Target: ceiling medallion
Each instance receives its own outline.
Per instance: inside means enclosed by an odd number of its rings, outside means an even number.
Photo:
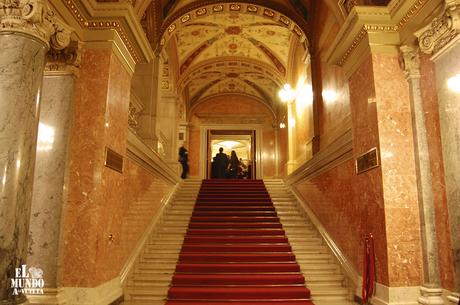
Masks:
[[[205,8],[200,8],[202,9],[198,9],[196,12],[197,17],[198,16],[202,16],[206,14],[207,13],[207,9]]]
[[[272,10],[266,9],[264,11],[264,15],[270,17],[274,17],[274,12]]]
[[[217,5],[213,6],[213,11],[216,12],[222,12],[224,8],[223,9],[223,5]]]
[[[233,11],[239,11],[241,10],[241,6],[238,4],[231,4],[230,6],[230,10]]]
[[[190,18],[191,18],[189,14],[187,14],[181,17],[181,22],[184,23],[190,20]]]
[[[250,12],[254,13],[258,11],[258,7],[257,7],[253,5],[248,5],[247,10],[249,12]]]
[[[280,20],[283,24],[288,25],[290,24],[290,20],[286,17],[285,16],[281,16],[280,19]]]

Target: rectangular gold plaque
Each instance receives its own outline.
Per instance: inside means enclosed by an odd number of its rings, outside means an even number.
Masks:
[[[107,147],[106,148],[105,160],[104,165],[112,169],[121,173],[123,173],[123,156],[119,154],[113,150]]]
[[[377,167],[379,166],[379,161],[378,152],[377,148],[372,148],[372,149],[356,158],[356,174],[360,174],[367,171]]]

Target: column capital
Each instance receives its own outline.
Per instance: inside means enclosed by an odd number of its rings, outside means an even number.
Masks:
[[[436,55],[440,50],[459,37],[460,27],[460,0],[446,0],[445,8],[439,16],[433,19],[431,23],[415,33],[418,38],[421,51],[427,54],[432,54]]]
[[[66,47],[70,43],[71,28],[58,19],[55,13],[49,8],[46,0],[4,0],[0,2],[0,33],[11,32],[21,33],[32,36],[42,41],[45,45],[54,49],[60,50]]]
[[[401,66],[405,74],[407,79],[416,78],[421,78],[420,67],[420,62],[419,51],[417,47],[406,45],[400,46],[400,54],[401,52],[400,60]]]
[[[78,75],[81,59],[81,43],[77,41],[71,41],[68,46],[63,49],[59,50],[54,49],[50,49],[47,54],[47,62],[45,68],[45,74],[49,75],[52,74],[57,74],[61,75],[68,74]]]

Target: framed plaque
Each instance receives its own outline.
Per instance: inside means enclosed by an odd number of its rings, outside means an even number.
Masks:
[[[120,173],[123,173],[123,156],[119,154],[113,150],[107,147],[106,146],[105,154],[105,158],[104,165]]]
[[[365,172],[377,167],[380,165],[378,149],[375,147],[360,155],[356,158],[355,164],[356,168],[356,172],[358,175]]]

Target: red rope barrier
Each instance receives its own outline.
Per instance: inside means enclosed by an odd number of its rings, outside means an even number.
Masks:
[[[363,272],[362,300],[363,304],[367,304],[374,293],[375,279],[375,265],[374,246],[374,242],[373,235],[369,234],[365,239],[364,253]]]

